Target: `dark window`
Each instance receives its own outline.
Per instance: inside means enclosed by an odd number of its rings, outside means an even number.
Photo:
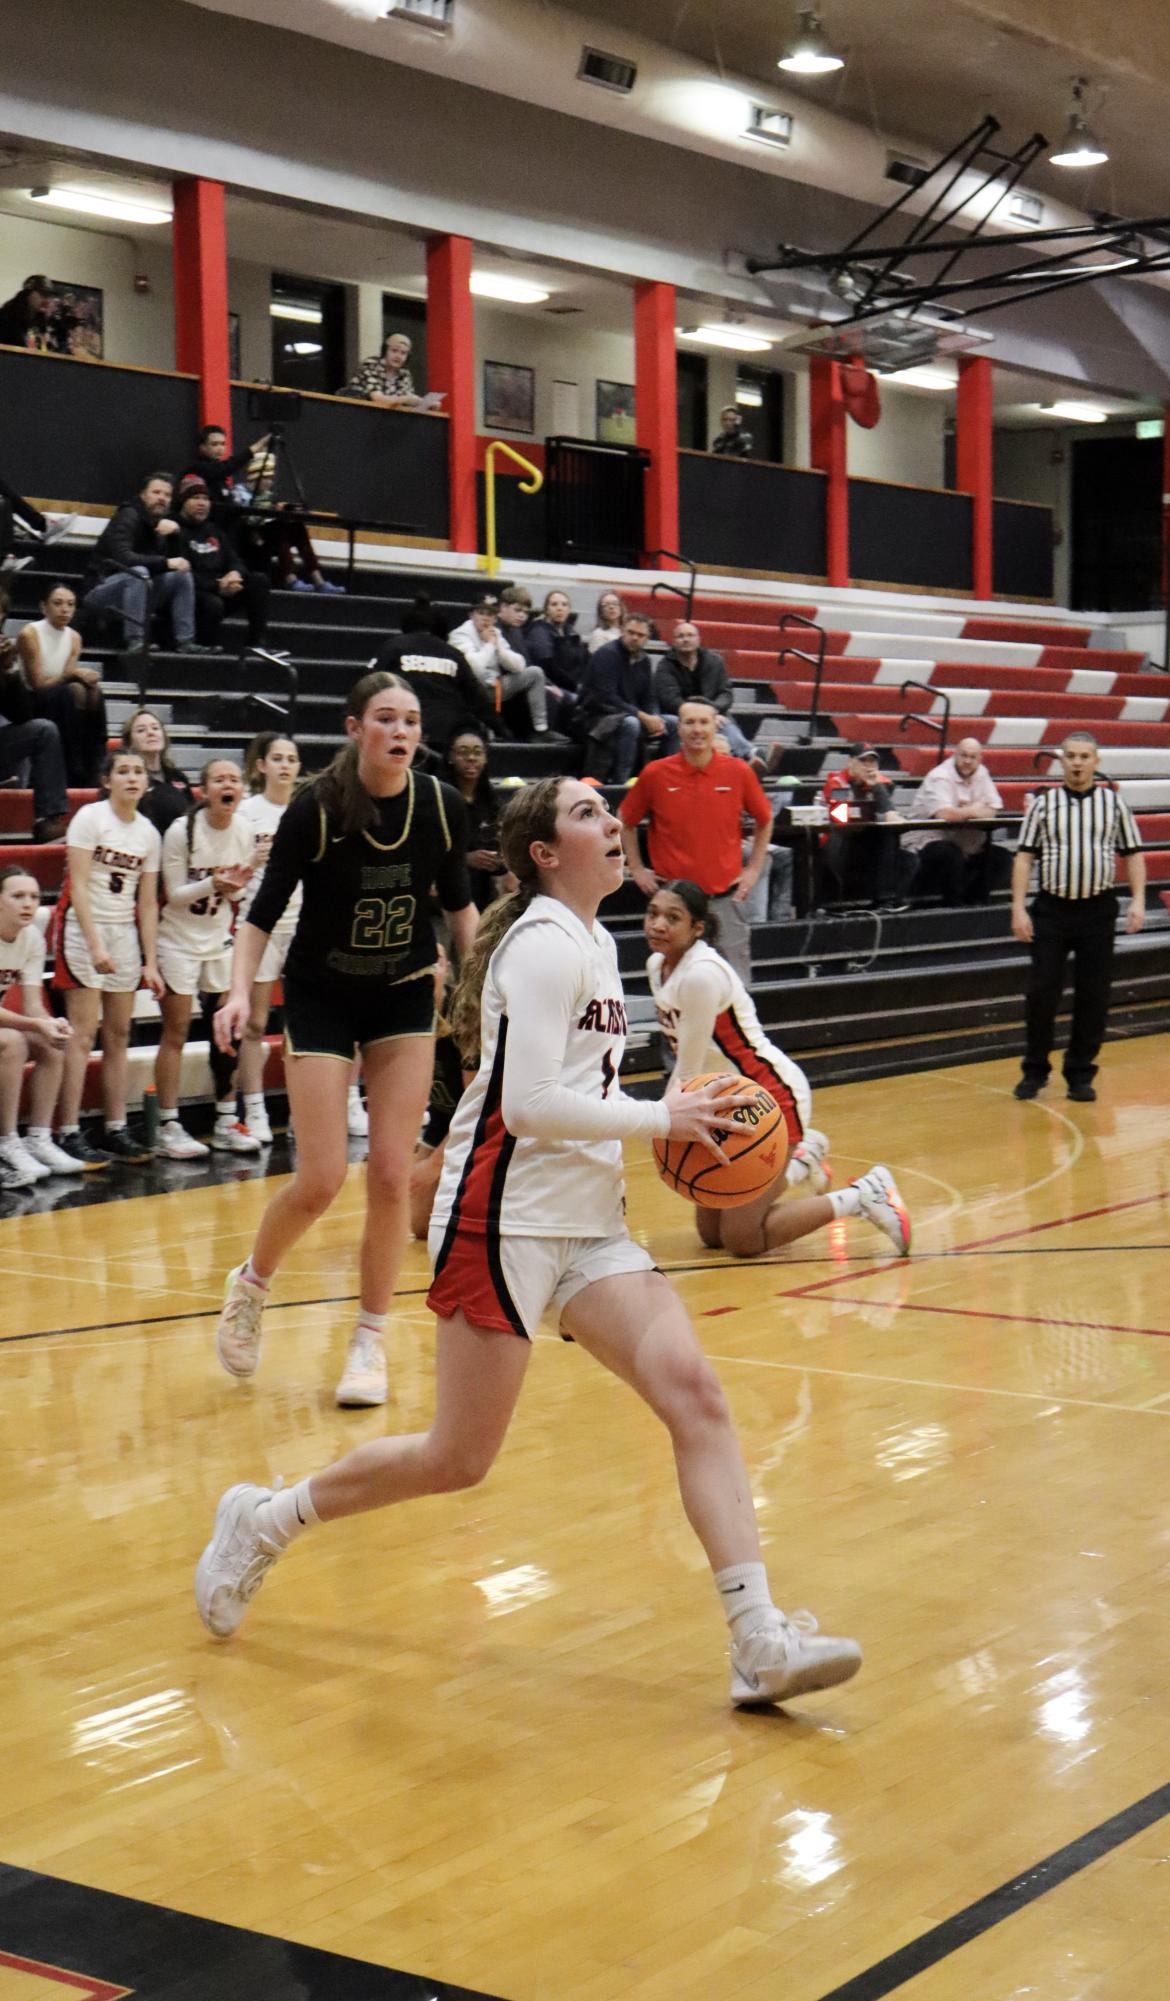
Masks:
[[[1120,437],[1073,440],[1072,485],[1072,557],[1071,602],[1073,607],[1106,611],[1151,609],[1160,605],[1162,441]]]
[[[680,351],[677,355],[677,386],[678,444],[681,449],[708,450],[710,441],[707,435],[708,415],[708,359],[702,354]]]
[[[385,292],[382,296],[382,317],[383,339],[396,332],[405,333],[412,343],[409,365],[415,390],[424,394],[428,386],[427,369],[427,330],[425,301]]]
[[[276,386],[334,394],[346,380],[344,352],[345,288],[322,281],[274,273],[271,288],[272,324],[272,379]]]

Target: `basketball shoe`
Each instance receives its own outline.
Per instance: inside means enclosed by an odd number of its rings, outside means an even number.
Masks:
[[[243,1277],[243,1265],[228,1273],[225,1290],[225,1302],[216,1331],[216,1352],[222,1366],[230,1375],[240,1378],[251,1377],[257,1369],[262,1334],[261,1319],[267,1296],[266,1290]]]
[[[262,1534],[255,1519],[259,1505],[271,1498],[272,1489],[244,1482],[227,1489],[218,1504],[212,1536],[197,1563],[194,1595],[200,1618],[210,1633],[219,1639],[230,1637],[238,1628],[251,1601],[281,1551],[275,1541]]]
[[[809,1128],[793,1151],[793,1159],[804,1163],[806,1170],[804,1184],[811,1195],[824,1195],[832,1185],[832,1171],[827,1164],[829,1141],[825,1133]]]
[[[774,1609],[762,1615],[760,1626],[731,1645],[731,1701],[736,1707],[765,1702],[782,1702],[794,1696],[837,1685],[851,1678],[862,1665],[862,1652],[856,1640],[820,1635],[815,1617],[803,1611],[788,1615]]]
[[[387,1364],[381,1337],[367,1329],[358,1328],[351,1338],[342,1376],[335,1391],[335,1401],[339,1407],[372,1407],[384,1404],[388,1396]]]
[[[877,1165],[854,1181],[860,1197],[860,1212],[886,1235],[901,1256],[909,1256],[911,1241],[911,1222],[891,1170],[884,1165]]]
[[[256,1156],[261,1150],[261,1143],[249,1130],[247,1126],[233,1117],[217,1117],[213,1126],[211,1144],[213,1150]]]

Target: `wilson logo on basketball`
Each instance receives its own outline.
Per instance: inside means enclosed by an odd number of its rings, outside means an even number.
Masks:
[[[715,1158],[709,1146],[695,1141],[653,1140],[653,1150],[659,1174],[666,1184],[699,1206],[714,1209],[742,1206],[763,1194],[776,1181],[781,1159],[780,1140],[785,1131],[783,1113],[771,1093],[759,1086],[748,1101],[728,1107],[726,1124],[712,1130],[711,1139],[727,1157],[726,1163]],[[714,1074],[690,1079],[683,1088],[693,1091],[714,1080]]]

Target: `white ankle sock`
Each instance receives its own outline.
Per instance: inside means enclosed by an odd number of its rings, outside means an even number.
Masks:
[[[28,1125],[26,1137],[41,1140],[49,1140],[51,1136],[50,1129],[47,1125],[43,1126]]]
[[[802,1158],[798,1154],[794,1154],[788,1163],[785,1172],[786,1185],[790,1187],[798,1186],[808,1178],[810,1169],[807,1161]]]
[[[348,1088],[348,1099],[351,1101],[360,1101],[360,1086],[352,1083]]]
[[[284,1550],[308,1528],[320,1524],[310,1496],[310,1480],[306,1478],[289,1489],[282,1489],[273,1493],[270,1500],[261,1504],[257,1511],[257,1526]]]
[[[254,1267],[252,1256],[250,1254],[240,1271],[240,1276],[249,1283],[263,1290],[267,1290],[270,1282],[268,1278],[262,1277]]]
[[[354,1334],[367,1333],[379,1339],[383,1339],[389,1316],[388,1313],[379,1314],[361,1309],[355,1323]]]
[[[764,1563],[755,1561],[726,1567],[715,1573],[714,1581],[719,1592],[721,1604],[733,1637],[737,1638],[759,1625],[763,1614],[773,1609]]]
[[[216,1101],[216,1116],[218,1121],[235,1122],[237,1114],[236,1098],[234,1094],[226,1099]]]
[[[158,1118],[160,1126],[170,1122],[178,1122],[178,1116],[177,1108],[168,1109],[160,1106],[158,1110]]]
[[[264,1112],[265,1107],[265,1097],[263,1092],[245,1094],[244,1100],[246,1119],[248,1115]]]
[[[860,1194],[855,1185],[848,1185],[842,1189],[828,1193],[826,1197],[832,1208],[834,1217],[839,1218],[860,1214]]]

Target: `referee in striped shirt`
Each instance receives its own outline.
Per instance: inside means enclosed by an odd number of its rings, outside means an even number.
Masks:
[[[1115,886],[1115,855],[1124,855],[1131,896],[1125,924],[1128,933],[1138,932],[1144,922],[1146,873],[1138,832],[1129,809],[1111,787],[1093,784],[1100,753],[1095,739],[1089,732],[1070,732],[1060,747],[1064,783],[1036,795],[1022,825],[1012,873],[1012,927],[1015,937],[1032,947],[1025,1011],[1026,1046],[1015,1098],[1033,1099],[1048,1081],[1055,1025],[1069,952],[1074,956],[1074,994],[1071,1032],[1063,1063],[1069,1099],[1089,1103],[1097,1098],[1093,1082],[1107,1021],[1118,902]],[[1034,860],[1039,862],[1040,885],[1030,915],[1025,904]]]

